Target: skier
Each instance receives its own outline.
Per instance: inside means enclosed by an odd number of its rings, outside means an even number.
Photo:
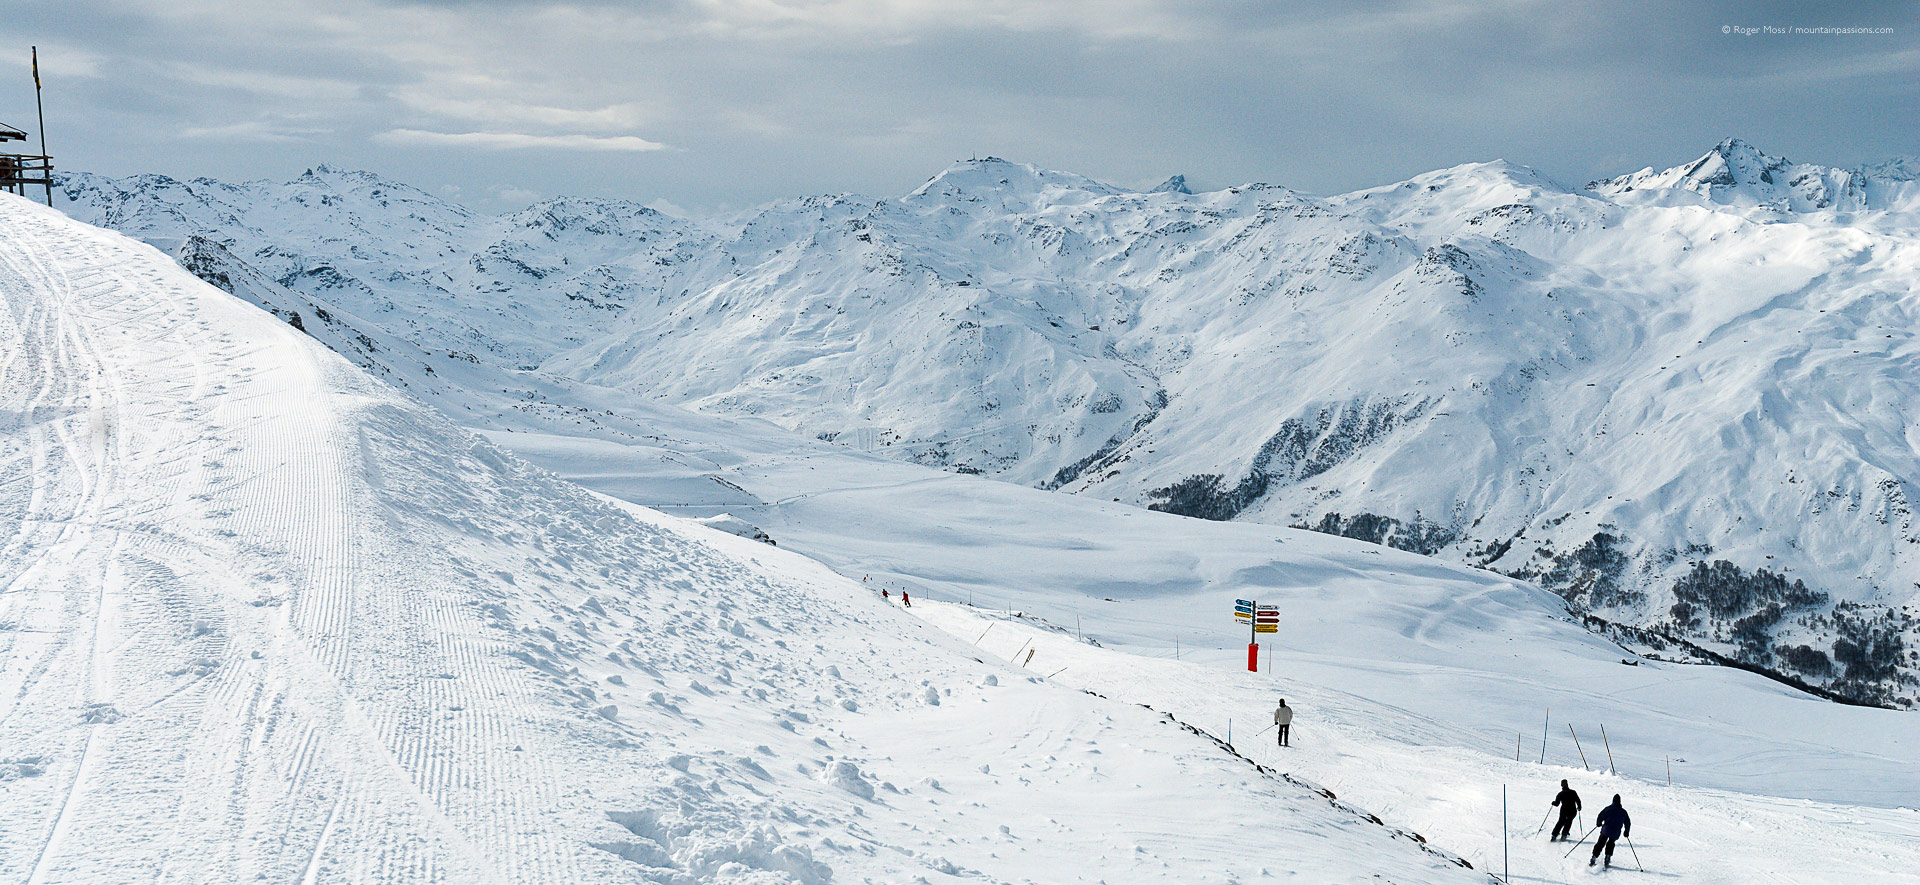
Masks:
[[[882,592],[883,600],[886,601],[891,601],[890,593],[888,589],[883,588]]]
[[[910,597],[907,591],[903,588],[901,596],[902,602],[904,607],[911,607]]]
[[[1274,719],[1277,735],[1277,745],[1281,747],[1290,747],[1290,726],[1293,715],[1293,709],[1288,706],[1285,700],[1281,699],[1278,706],[1274,712]]]
[[[1571,835],[1570,831],[1582,804],[1579,795],[1570,788],[1568,781],[1563,779],[1561,783],[1561,789],[1551,804],[1559,807],[1559,816],[1552,833],[1550,841],[1559,841]]]
[[[1605,867],[1609,869],[1616,841],[1623,836],[1630,836],[1630,817],[1622,806],[1620,795],[1615,794],[1611,805],[1604,809],[1596,817],[1596,825],[1600,830],[1589,863],[1590,867],[1601,857],[1603,847],[1605,852]]]

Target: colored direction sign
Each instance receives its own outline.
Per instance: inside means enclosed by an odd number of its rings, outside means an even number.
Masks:
[[[1257,639],[1259,634],[1273,634],[1278,632],[1280,616],[1278,608],[1274,606],[1260,606],[1254,600],[1236,599],[1234,614],[1238,621],[1248,623],[1251,629],[1248,651],[1248,671],[1257,672],[1259,647]]]
[[[1280,616],[1278,608],[1274,606],[1262,606],[1251,600],[1237,599],[1235,603],[1234,615],[1239,621],[1253,625],[1256,632],[1266,633],[1277,632]]]

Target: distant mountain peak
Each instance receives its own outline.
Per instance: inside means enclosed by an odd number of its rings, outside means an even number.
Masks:
[[[1767,157],[1765,153],[1749,142],[1736,136],[1729,136],[1715,146],[1714,151],[1728,157],[1738,156]]]
[[[1077,174],[1057,171],[989,156],[954,163],[907,196],[909,201],[948,199],[976,203],[990,197],[1004,205],[1031,202],[1045,193],[1069,194],[1077,192],[1096,197],[1122,193],[1117,188]]]
[[[1738,187],[1775,184],[1775,174],[1791,165],[1789,160],[1769,156],[1749,143],[1737,138],[1727,138],[1687,167],[1685,176],[1688,181],[1706,185]]]
[[[1194,193],[1189,188],[1184,174],[1174,174],[1152,190],[1153,193],[1167,193],[1190,194]]]
[[[1920,163],[1910,158],[1899,158],[1878,164],[1849,169],[1801,163],[1767,153],[1743,139],[1728,136],[1694,161],[1660,171],[1650,167],[1630,174],[1589,182],[1587,189],[1596,194],[1617,199],[1633,195],[1632,199],[1697,203],[1703,199],[1709,203],[1776,214],[1821,211],[1856,211],[1910,207],[1918,194],[1912,184]]]

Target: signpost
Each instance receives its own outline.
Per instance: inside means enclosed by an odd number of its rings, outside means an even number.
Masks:
[[[1279,624],[1279,609],[1273,606],[1260,606],[1254,600],[1236,599],[1234,614],[1237,620],[1248,624],[1250,628],[1250,639],[1248,650],[1247,669],[1251,672],[1258,672],[1259,645],[1258,640],[1259,635],[1277,633]]]

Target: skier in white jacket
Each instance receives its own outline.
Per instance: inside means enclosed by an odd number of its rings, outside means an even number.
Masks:
[[[1276,728],[1278,746],[1285,747],[1291,746],[1289,736],[1290,726],[1293,716],[1293,709],[1288,706],[1285,700],[1281,699],[1278,706],[1274,712],[1274,721]]]

